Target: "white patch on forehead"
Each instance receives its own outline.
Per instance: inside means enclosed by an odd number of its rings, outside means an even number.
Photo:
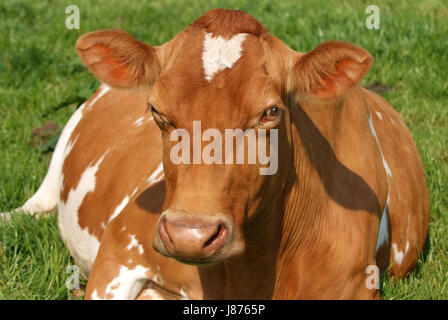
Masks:
[[[240,33],[227,40],[219,36],[214,38],[211,33],[206,33],[203,45],[203,51],[202,56],[205,79],[210,82],[216,73],[226,68],[232,68],[235,62],[239,60],[242,54],[242,44],[247,37],[247,33]]]
[[[158,167],[156,169],[150,176],[147,180],[151,185],[156,183],[162,180],[164,176],[163,165],[163,163],[160,163]]]
[[[109,298],[113,300],[128,300],[135,299],[143,287],[147,279],[146,272],[149,270],[141,265],[137,265],[134,269],[130,269],[125,266],[120,267],[119,275],[108,284],[106,288],[106,293],[104,299]],[[93,299],[101,299],[95,289],[90,297]]]
[[[143,246],[139,243],[134,234],[129,234],[130,242],[126,248],[128,250],[132,250],[133,247],[137,248],[140,255],[142,255],[144,252]]]
[[[58,209],[58,219],[60,232],[62,237],[65,241],[70,252],[76,262],[81,268],[81,272],[83,276],[87,276],[92,266],[99,247],[99,242],[97,238],[89,233],[87,228],[82,229],[79,224],[78,210],[83,202],[86,195],[95,190],[96,182],[96,174],[107,152],[95,163],[89,166],[83,172],[76,188],[70,190],[65,204],[60,198]]]

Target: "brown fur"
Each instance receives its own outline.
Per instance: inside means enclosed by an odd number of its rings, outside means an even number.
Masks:
[[[64,186],[62,194],[75,187],[83,170],[98,159],[111,147],[99,169],[96,190],[86,198],[79,212],[80,223],[102,242],[89,278],[86,297],[90,298],[94,291],[106,299],[105,287],[117,276],[120,266],[143,265],[149,267],[148,282],[163,298],[180,298],[181,289],[191,298],[264,299],[365,299],[379,298],[379,290],[366,288],[366,266],[378,264],[383,268],[394,262],[392,243],[403,251],[408,241],[410,249],[401,264],[393,264],[390,273],[395,276],[403,276],[414,267],[427,237],[429,211],[427,189],[419,156],[411,135],[400,116],[387,102],[357,84],[371,66],[371,56],[365,51],[347,43],[329,42],[306,54],[292,51],[279,40],[267,33],[262,25],[246,14],[237,11],[213,10],[205,14],[168,44],[155,48],[159,63],[155,62],[151,49],[133,50],[125,66],[125,82],[139,85],[147,78],[146,91],[126,91],[114,89],[82,119],[72,137],[79,136],[77,143],[64,164]],[[173,165],[169,159],[171,126],[163,127],[161,131],[152,123],[136,128],[131,125],[144,112],[146,95],[159,112],[176,126],[191,131],[192,120],[201,120],[203,128],[245,128],[256,121],[270,100],[278,101],[286,111],[279,125],[279,169],[274,176],[259,176],[257,166],[243,165]],[[220,263],[213,266],[190,266],[161,255],[153,250],[153,241],[157,236],[157,222],[161,213],[168,208],[180,210],[191,217],[212,217],[220,212],[226,214],[233,223],[234,237],[216,258]],[[227,37],[240,32],[250,33],[243,45],[243,55],[232,68],[218,72],[210,83],[204,79],[201,56],[204,31]],[[379,224],[388,193],[388,180],[377,143],[370,130],[368,120],[371,115],[384,155],[391,167],[389,210],[391,226],[389,243],[375,256]],[[91,70],[102,80],[114,85],[114,75],[95,73],[110,56],[115,57],[115,47],[135,42],[117,31],[90,35],[94,43],[107,43],[101,65]],[[135,188],[139,190],[119,216],[102,231],[98,225],[107,220],[114,207]],[[166,180],[153,185],[144,181],[163,157]],[[146,252],[142,256],[134,250],[125,250],[129,234],[135,234]],[[140,65],[152,62],[157,71],[140,70]],[[158,273],[165,281],[156,285],[152,278]],[[139,298],[151,298],[148,290],[143,289]],[[383,120],[379,119],[375,112],[381,112]]]

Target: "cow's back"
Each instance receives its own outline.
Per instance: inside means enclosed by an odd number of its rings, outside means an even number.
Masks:
[[[81,266],[83,275],[87,275],[96,256],[102,235],[109,222],[118,215],[131,199],[143,191],[144,187],[154,180],[163,177],[163,171],[161,165],[161,143],[159,131],[146,107],[146,98],[144,92],[135,90],[125,90],[115,89],[102,85],[98,90],[81,108],[78,122],[74,128],[65,150],[60,183],[58,220],[61,234],[77,264]]]
[[[427,187],[422,164],[419,153],[413,138],[402,117],[389,103],[379,96],[368,90],[364,90],[366,94],[371,114],[371,123],[377,136],[384,159],[384,164],[388,179],[389,187],[388,213],[390,218],[386,221],[382,221],[382,227],[379,234],[378,263],[383,269],[392,265],[390,273],[396,276],[403,275],[416,265],[418,256],[422,253],[427,237],[429,218],[429,204]]]

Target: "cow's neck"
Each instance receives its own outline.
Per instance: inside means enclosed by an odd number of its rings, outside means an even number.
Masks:
[[[213,268],[213,272],[203,272],[209,276],[213,275],[214,279],[211,283],[218,283],[222,291],[219,295],[226,298],[260,298],[283,297],[278,295],[279,287],[287,286],[289,275],[284,274],[280,266],[297,257],[296,253],[319,243],[319,237],[324,229],[329,228],[326,215],[329,200],[328,189],[331,185],[334,170],[343,156],[338,153],[338,139],[341,130],[351,130],[354,135],[368,132],[368,108],[359,90],[350,96],[350,104],[340,101],[331,104],[321,105],[302,104],[294,103],[290,117],[290,127],[287,132],[290,150],[283,149],[279,161],[279,176],[283,177],[283,181],[273,183],[275,190],[269,190],[280,195],[274,202],[264,208],[245,229],[246,248],[244,255],[227,260],[224,264]],[[205,295],[214,289],[205,290]],[[354,129],[354,123],[359,123]]]

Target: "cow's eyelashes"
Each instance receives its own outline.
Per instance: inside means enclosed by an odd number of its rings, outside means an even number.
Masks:
[[[261,118],[260,123],[263,124],[270,122],[276,121],[280,118],[282,111],[280,106],[276,105],[272,105],[265,110]]]
[[[148,105],[151,109],[151,110],[153,117],[158,125],[160,126],[164,126],[168,125],[173,127],[176,128],[176,127],[173,122],[167,119],[164,115],[160,114],[158,110],[154,108],[154,106],[148,103]]]

